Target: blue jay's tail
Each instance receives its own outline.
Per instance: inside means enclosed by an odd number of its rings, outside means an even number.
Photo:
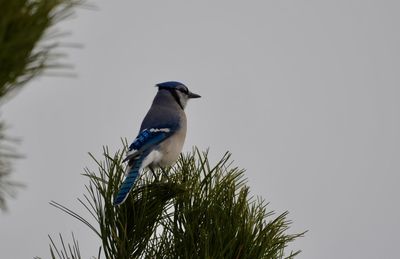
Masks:
[[[121,204],[125,201],[135,182],[137,177],[138,177],[140,168],[142,164],[143,159],[139,157],[139,159],[135,161],[133,165],[129,168],[129,171],[124,180],[114,200],[114,206],[120,205]]]

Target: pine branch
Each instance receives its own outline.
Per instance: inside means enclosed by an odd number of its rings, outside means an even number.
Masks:
[[[74,234],[72,232],[72,244],[68,244],[66,245],[63,238],[61,234],[59,234],[59,240],[61,248],[58,247],[53,239],[49,235],[50,242],[51,242],[49,246],[50,248],[50,254],[52,259],[82,259],[78,242],[75,238]],[[101,252],[100,250],[97,258],[100,259]],[[33,259],[41,259],[40,257],[36,257]]]
[[[304,234],[287,234],[290,225],[286,212],[276,216],[266,208],[267,205],[262,198],[254,199],[249,196],[249,189],[244,178],[244,171],[232,166],[230,154],[226,153],[216,165],[211,165],[208,159],[208,152],[201,152],[196,149],[191,153],[181,156],[173,167],[157,170],[157,176],[144,172],[124,204],[117,207],[113,207],[113,197],[122,181],[124,169],[122,163],[124,150],[111,156],[107,148],[104,148],[104,160],[100,161],[94,158],[98,168],[97,174],[87,168],[84,175],[90,180],[86,188],[87,193],[79,202],[89,213],[92,219],[86,219],[69,209],[55,202],[51,204],[82,222],[99,237],[101,244],[99,251],[103,251],[105,259],[124,258],[272,258],[294,258],[300,251],[285,254],[286,245]],[[89,222],[95,220],[96,226]],[[56,251],[53,241],[53,251]]]
[[[21,156],[16,153],[14,146],[17,141],[16,139],[11,139],[7,137],[4,133],[6,129],[4,122],[0,122],[0,210],[6,210],[6,197],[14,197],[17,189],[23,187],[23,184],[10,180],[10,176],[12,169],[11,165],[11,161],[21,157]]]

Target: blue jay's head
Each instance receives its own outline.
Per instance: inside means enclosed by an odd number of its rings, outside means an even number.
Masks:
[[[184,109],[186,105],[188,100],[194,98],[200,98],[201,96],[197,94],[190,92],[188,88],[183,84],[179,82],[173,81],[167,81],[169,82],[160,83],[156,85],[159,89],[160,90],[165,90],[169,91],[181,108]]]

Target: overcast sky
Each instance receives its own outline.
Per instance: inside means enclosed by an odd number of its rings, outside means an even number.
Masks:
[[[398,259],[400,224],[400,169],[400,1],[345,0],[215,1],[116,1],[96,0],[98,11],[81,10],[75,19],[65,22],[59,27],[72,33],[65,41],[84,44],[84,49],[66,49],[78,75],[76,79],[43,77],[31,83],[13,99],[3,106],[2,116],[11,126],[9,134],[23,138],[19,150],[27,157],[16,162],[13,178],[26,184],[27,188],[19,191],[17,199],[9,200],[9,212],[1,215],[0,244],[1,258],[30,258],[37,256],[49,258],[47,233],[55,237],[60,232],[67,238],[73,230],[78,239],[85,259],[97,253],[99,244],[95,236],[80,223],[49,205],[51,199],[83,212],[75,198],[82,197],[86,180],[81,174],[84,167],[96,168],[86,152],[101,154],[102,146],[107,144],[113,152],[121,147],[120,137],[134,138],[156,91],[153,84],[174,79],[184,83],[193,91],[204,97],[188,103],[188,132],[184,150],[189,152],[194,144],[203,149],[209,147],[212,158],[218,160],[227,149],[232,152],[236,165],[246,169],[252,193],[263,197],[270,202],[269,208],[279,213],[288,210],[293,224],[289,232],[309,231],[305,237],[297,240],[292,248],[302,250],[299,259],[375,258]]]

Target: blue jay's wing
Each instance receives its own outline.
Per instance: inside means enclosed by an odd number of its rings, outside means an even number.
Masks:
[[[128,172],[114,200],[114,206],[122,204],[126,199],[127,198],[129,193],[134,185],[135,181],[139,174],[139,171],[141,167],[143,161],[147,154],[143,154],[145,155],[140,156],[133,162],[131,166],[128,166]]]
[[[124,162],[136,157],[140,155],[151,147],[161,142],[173,134],[174,130],[173,128],[149,128],[151,129],[146,129],[142,130],[133,142],[129,147],[126,158],[122,161]]]
[[[143,162],[150,152],[152,147],[156,145],[167,138],[172,135],[174,131],[170,128],[152,128],[150,129],[146,129],[140,132],[140,133],[129,147],[129,150],[126,157],[123,162],[129,160],[127,172],[126,176],[114,200],[114,205],[119,205],[123,203],[126,199],[129,193],[133,187],[139,174],[139,172],[142,166]]]

